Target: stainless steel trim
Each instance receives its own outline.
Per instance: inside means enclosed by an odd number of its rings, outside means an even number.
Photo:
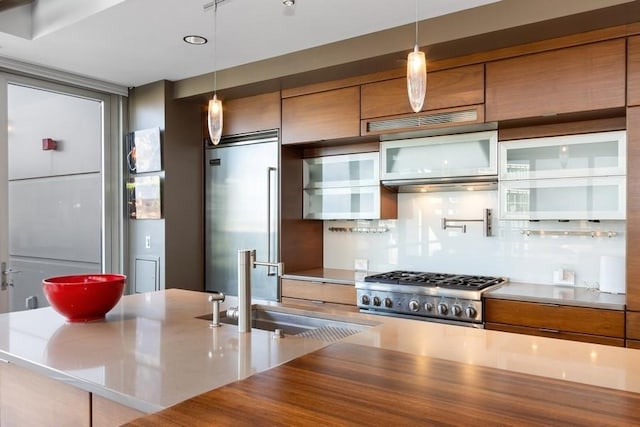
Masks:
[[[267,262],[272,263],[276,261],[272,259],[272,252],[271,225],[272,219],[271,210],[273,205],[271,188],[272,184],[272,172],[278,170],[274,167],[267,167]],[[275,276],[277,273],[272,271],[273,266],[268,266],[267,271],[267,276]],[[274,247],[274,253],[276,252]]]
[[[413,128],[417,129],[444,124],[454,124],[468,122],[472,122],[478,120],[478,114],[474,108],[469,110],[431,114],[425,115],[416,115],[402,118],[375,120],[369,120],[367,124],[367,130],[370,132],[376,132],[387,131],[397,129],[402,129]]]
[[[207,149],[214,149],[231,146],[273,142],[278,142],[278,129],[273,129],[275,130],[261,131],[235,135],[223,136],[219,144],[215,146],[211,145],[206,146]]]

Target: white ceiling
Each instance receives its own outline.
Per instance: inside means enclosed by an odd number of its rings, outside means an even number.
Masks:
[[[241,75],[235,67],[337,42],[349,45],[348,39],[360,40],[359,49],[363,58],[410,49],[414,42],[414,34],[410,25],[416,20],[416,0],[297,0],[294,9],[286,8],[280,0],[225,0],[218,5],[217,53],[215,66],[213,53],[214,19],[213,8],[204,8],[214,0],[0,0],[0,10],[19,1],[27,4],[0,12],[0,65],[18,61],[52,70],[63,71],[124,87],[136,86],[165,79],[175,81],[197,76],[207,77],[215,68],[219,70],[231,69],[223,75]],[[628,0],[428,0],[417,0],[421,45],[428,46],[432,44],[623,3],[639,3]],[[404,26],[403,30],[379,33],[374,47],[355,37]],[[210,43],[200,46],[187,45],[182,38],[191,34],[201,35],[209,39]],[[326,48],[309,67],[321,68],[331,65]],[[298,72],[289,60],[283,60],[282,66],[293,73]],[[246,81],[259,81],[266,76],[256,76],[253,69],[243,70],[254,75]],[[445,15],[460,12],[449,19]],[[307,51],[313,59],[316,51]],[[356,60],[347,55],[345,60]]]
[[[0,56],[130,87],[165,79],[175,81],[212,72],[214,68],[213,41],[214,16],[212,8],[204,9],[212,0],[36,0],[32,3],[0,13]],[[285,8],[280,0],[226,0],[217,7],[217,69],[225,69],[415,22],[415,0],[297,0],[294,9]],[[420,20],[444,15],[498,1],[494,0],[420,0],[418,9]],[[183,37],[190,34],[202,35],[210,40],[204,46],[192,46],[183,42]],[[407,40],[408,51],[414,40]]]

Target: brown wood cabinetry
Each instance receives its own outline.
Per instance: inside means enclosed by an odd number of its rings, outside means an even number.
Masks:
[[[640,36],[628,37],[627,48],[627,106],[633,106],[640,105]]]
[[[46,426],[50,425],[87,427],[91,425],[90,393],[56,380],[48,378],[11,363],[0,362],[0,426]]]
[[[466,105],[479,104],[484,103],[484,65],[479,64],[429,73],[427,77],[427,92],[422,111],[448,108]],[[362,85],[361,90],[361,119],[412,113],[408,99],[406,77],[393,79]]]
[[[640,246],[638,242],[640,238],[640,169],[637,165],[640,165],[640,107],[627,108],[627,190],[626,207],[627,211],[626,228],[626,279],[627,283],[626,296],[626,305],[628,310],[640,312]],[[632,315],[629,319],[627,325],[629,332],[640,328],[640,316]],[[635,338],[640,340],[640,332]]]
[[[281,116],[281,111],[280,92],[274,92],[248,97],[229,100],[224,102],[224,118],[223,135],[234,135],[264,130],[280,128]]]
[[[141,412],[54,379],[45,376],[11,363],[0,362],[0,426],[75,426],[110,427],[122,424],[147,414]]]
[[[282,302],[297,305],[320,305],[350,310],[355,309],[356,303],[356,291],[354,285],[339,284],[335,283],[318,281],[311,281],[288,279],[282,279],[281,284],[281,290]]]
[[[360,86],[349,87],[287,98],[282,99],[282,144],[300,143],[355,137],[360,136]]]
[[[612,310],[552,304],[538,303],[489,298],[485,300],[485,325],[487,329],[549,337],[619,346],[624,346],[625,330],[625,312],[621,310]]]
[[[486,63],[486,121],[499,121],[625,107],[625,39],[618,39],[555,50]]]

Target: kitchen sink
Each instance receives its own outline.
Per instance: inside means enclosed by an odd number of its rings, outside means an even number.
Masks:
[[[327,342],[334,342],[359,332],[373,325],[353,322],[338,318],[334,316],[317,313],[310,315],[299,310],[287,308],[254,306],[252,310],[252,328],[273,332],[277,329],[281,330],[285,337],[290,336],[305,338],[310,338]],[[237,319],[227,317],[225,312],[221,312],[221,322],[230,325],[237,325]],[[212,314],[207,314],[196,318],[212,321]]]

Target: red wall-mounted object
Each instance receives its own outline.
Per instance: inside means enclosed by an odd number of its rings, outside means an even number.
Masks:
[[[57,145],[56,141],[50,138],[43,138],[42,141],[42,150],[55,150],[57,149]]]

